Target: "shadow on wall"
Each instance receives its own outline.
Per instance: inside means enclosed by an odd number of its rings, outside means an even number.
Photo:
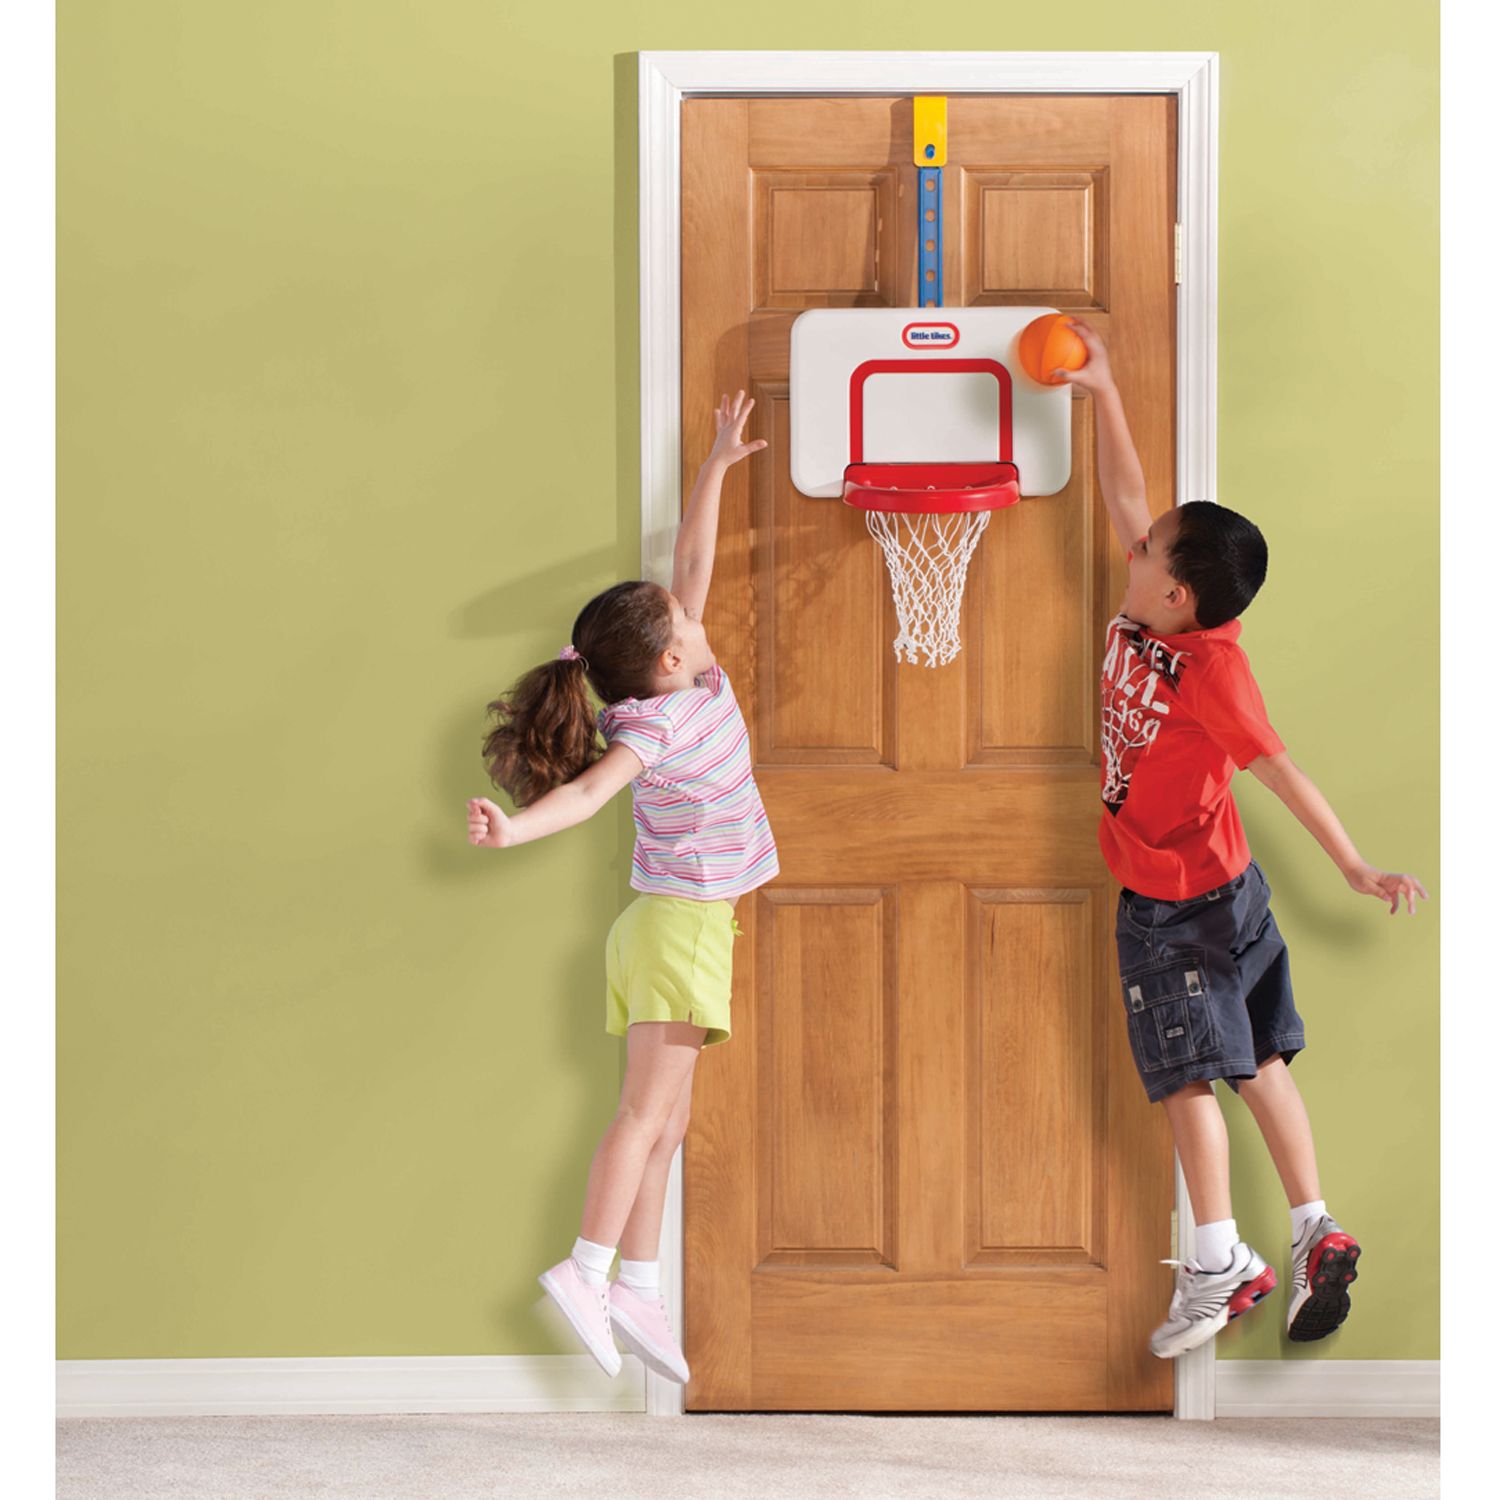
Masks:
[[[464,702],[456,706],[435,741],[435,771],[431,783],[436,821],[424,844],[427,873],[444,880],[473,878],[475,853],[465,842],[461,818],[467,798],[491,795],[510,805],[490,784],[482,765],[481,748],[487,725],[486,704],[505,691],[523,673],[541,661],[546,651],[535,646],[539,628],[553,622],[548,640],[556,639],[558,649],[567,642],[575,613],[591,597],[617,578],[618,548],[601,547],[500,584],[456,608],[449,615],[447,633],[451,639],[497,642],[492,669]],[[508,859],[523,868],[537,846],[524,846],[508,853]],[[622,865],[618,855],[611,866]]]
[[[491,880],[496,894],[495,989],[502,1003],[541,1003],[548,1014],[543,1046],[550,1074],[588,1103],[573,1112],[568,1141],[535,1137],[535,1092],[522,1084],[499,1105],[511,1148],[564,1163],[512,1227],[528,1242],[515,1248],[519,1258],[539,1270],[565,1255],[585,1193],[592,1154],[613,1113],[623,1049],[602,1031],[603,940],[614,915],[629,901],[631,827],[628,797],[616,800],[617,839],[570,887],[554,892],[557,904],[577,916],[560,938],[555,995],[528,998],[506,994],[504,889],[535,882],[545,865],[556,870],[556,851],[543,841],[508,851],[506,863],[478,866],[461,827],[464,800],[491,792],[480,759],[486,705],[523,672],[566,643],[577,612],[596,592],[640,573],[638,258],[636,243],[637,54],[614,58],[615,113],[614,294],[614,462],[602,453],[586,467],[590,486],[615,485],[614,538],[517,576],[497,539],[496,572],[507,579],[453,607],[445,622],[450,643],[494,643],[485,656],[486,681],[436,729],[435,817],[424,850],[429,873],[445,881]],[[498,1288],[487,1312],[497,1333],[530,1321],[543,1344],[573,1351],[536,1312],[541,1291],[530,1275]],[[551,501],[562,540],[574,529],[564,488]],[[512,1058],[508,1070],[514,1082],[527,1077],[521,1060]]]
[[[1311,838],[1279,802],[1265,809],[1256,808],[1241,792],[1237,799],[1251,852],[1265,873],[1275,914],[1290,918],[1301,931],[1313,936],[1332,951],[1347,953],[1357,950],[1370,939],[1369,914],[1378,910],[1370,897],[1354,895],[1331,863],[1313,866],[1321,877],[1310,884],[1306,866],[1300,868],[1294,853],[1297,841]]]
[[[614,540],[505,581],[454,608],[447,618],[449,640],[506,643],[494,653],[494,670],[476,700],[457,709],[438,742],[437,787],[443,813],[489,790],[480,763],[486,704],[546,654],[517,644],[516,638],[534,640],[541,622],[554,622],[546,639],[554,652],[567,643],[575,615],[592,596],[619,581],[640,575],[638,255],[637,248],[637,53],[614,56],[614,431],[613,480],[616,499]],[[465,844],[435,835],[429,846],[429,869],[441,877],[466,877],[473,870]],[[556,508],[558,530],[565,535],[571,526],[565,485],[548,502]],[[582,467],[591,487],[610,483],[611,466],[602,459]],[[610,863],[622,901],[628,896],[629,858],[619,855]],[[497,540],[497,560],[505,557]]]
[[[523,1264],[534,1266],[537,1274],[567,1254],[584,1200],[592,1156],[615,1110],[616,1096],[610,1064],[619,1065],[619,1043],[603,1032],[603,944],[613,897],[614,873],[603,869],[589,891],[568,893],[582,917],[569,935],[558,995],[546,1007],[551,1022],[544,1050],[548,1068],[557,1079],[596,1080],[587,1107],[577,1110],[566,1144],[555,1139],[555,1127],[533,1136],[534,1096],[517,1091],[508,1109],[507,1149],[545,1157],[559,1164],[529,1201],[525,1213],[510,1218],[506,1228],[527,1243],[515,1247]],[[556,1330],[536,1316],[541,1290],[531,1275],[499,1284],[487,1311],[497,1334],[531,1320],[557,1352],[576,1353],[576,1345],[556,1339]],[[600,912],[603,926],[588,919]],[[497,957],[497,968],[503,965],[503,953]]]
[[[517,635],[534,635],[541,621],[557,618],[557,649],[567,642],[573,619],[590,597],[631,574],[620,571],[622,549],[617,543],[593,549],[518,578],[511,578],[453,610],[448,619],[448,636],[453,639],[502,641]],[[512,678],[536,663],[526,660],[513,666]],[[497,653],[497,664],[510,653]]]
[[[510,800],[490,786],[481,763],[485,697],[497,695],[539,653],[497,649],[494,682],[454,710],[436,732],[433,790],[438,805],[422,844],[427,872],[443,882],[482,882],[493,895],[492,953],[481,985],[499,1007],[523,1006],[546,1013],[544,1025],[530,1035],[552,1084],[545,1086],[533,1060],[513,1053],[495,1057],[495,1095],[484,1113],[510,1151],[558,1164],[533,1191],[525,1214],[506,1220],[512,1255],[539,1271],[565,1254],[585,1193],[591,1156],[613,1113],[621,1048],[603,1032],[603,940],[628,884],[630,846],[628,829],[612,841],[593,836],[589,860],[559,860],[555,840],[540,840],[497,855],[468,847],[463,830],[463,806],[469,796],[490,794],[507,806]],[[575,581],[593,556],[488,593],[455,611],[453,635],[484,639],[536,633],[537,620],[557,616],[562,640],[572,620],[557,613],[566,596],[552,576],[562,570]],[[552,905],[570,915],[549,933],[548,994],[518,995],[508,974],[510,950],[528,940],[507,911],[507,893],[553,884]],[[516,1327],[534,1326],[539,1348],[572,1353],[534,1313],[540,1288],[529,1275],[500,1283],[485,1313],[495,1338],[509,1338]],[[546,1086],[572,1102],[560,1105],[569,1123],[559,1140],[557,1106],[538,1111],[538,1089]],[[622,821],[629,818],[627,798],[613,813]],[[494,1028],[486,1023],[475,1032],[493,1040]],[[488,1185],[477,1180],[472,1191],[484,1195]]]

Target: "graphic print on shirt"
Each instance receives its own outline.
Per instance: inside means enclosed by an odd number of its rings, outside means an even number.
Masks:
[[[1143,632],[1141,625],[1120,614],[1110,624],[1101,678],[1102,709],[1101,728],[1101,753],[1104,772],[1101,797],[1109,811],[1116,815],[1128,797],[1133,770],[1152,745],[1171,710],[1189,652],[1173,650]]]

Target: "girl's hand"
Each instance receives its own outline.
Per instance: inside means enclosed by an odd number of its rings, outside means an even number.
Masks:
[[[748,443],[742,441],[743,430],[755,401],[746,397],[742,389],[732,401],[727,395],[723,396],[715,412],[717,434],[708,462],[719,462],[725,469],[767,446],[767,440],[754,440]]]
[[[1088,350],[1085,364],[1078,370],[1056,369],[1050,374],[1093,394],[1115,384],[1107,350],[1097,331],[1082,319],[1069,316],[1065,322],[1078,336]]]
[[[1396,914],[1404,896],[1410,913],[1415,914],[1414,895],[1419,895],[1424,900],[1428,899],[1428,893],[1416,877],[1402,873],[1383,872],[1367,864],[1361,864],[1345,872],[1349,886],[1357,892],[1370,895],[1389,903],[1390,914]]]
[[[511,819],[491,800],[484,798],[475,798],[468,801],[468,838],[472,846],[498,849],[506,847],[512,842]]]

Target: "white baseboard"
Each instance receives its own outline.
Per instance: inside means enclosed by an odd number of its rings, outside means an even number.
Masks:
[[[610,1381],[586,1355],[554,1356],[357,1357],[58,1361],[57,1408],[62,1417],[379,1413],[647,1411],[645,1369],[628,1355],[621,1376]],[[1214,1411],[1218,1417],[1437,1417],[1439,1413],[1439,1361],[1225,1360],[1214,1364]]]
[[[71,1360],[57,1363],[57,1409],[61,1417],[236,1415],[268,1414],[645,1411],[645,1369],[634,1356],[626,1356],[620,1376],[610,1380],[587,1355],[531,1356],[378,1357]]]
[[[1438,1417],[1440,1413],[1440,1361],[1360,1361],[1314,1359],[1260,1360],[1219,1359],[1215,1363],[1215,1410],[1218,1417]]]

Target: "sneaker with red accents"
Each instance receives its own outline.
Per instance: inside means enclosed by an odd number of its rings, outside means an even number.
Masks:
[[[669,1379],[685,1385],[690,1377],[689,1368],[671,1329],[664,1299],[646,1297],[619,1279],[609,1288],[612,1326],[623,1344],[653,1370]]]
[[[1167,1318],[1150,1336],[1151,1352],[1161,1358],[1174,1358],[1207,1342],[1233,1320],[1250,1310],[1277,1285],[1275,1273],[1245,1242],[1238,1242],[1232,1249],[1229,1266],[1220,1272],[1208,1271],[1193,1261],[1165,1261],[1178,1267],[1176,1284]]]
[[[608,1283],[593,1284],[584,1280],[571,1256],[539,1275],[540,1284],[601,1368],[611,1377],[619,1375],[623,1362],[612,1335],[609,1289]]]
[[[1357,1277],[1356,1266],[1362,1247],[1326,1213],[1308,1221],[1292,1249],[1292,1289],[1287,1322],[1289,1339],[1301,1342],[1316,1341],[1334,1332],[1347,1318],[1350,1308],[1349,1286]]]

